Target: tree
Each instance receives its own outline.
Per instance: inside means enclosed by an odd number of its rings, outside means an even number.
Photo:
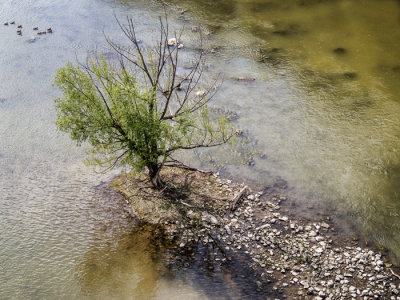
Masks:
[[[236,134],[223,115],[216,119],[211,119],[207,105],[216,93],[215,85],[203,90],[199,88],[203,72],[203,51],[201,51],[191,70],[181,75],[178,70],[180,62],[179,56],[181,32],[179,36],[169,37],[168,21],[160,19],[160,34],[156,48],[145,49],[137,38],[132,19],[127,19],[127,25],[122,24],[117,20],[121,30],[129,42],[128,46],[121,45],[106,37],[107,42],[119,60],[109,61],[102,55],[89,56],[85,63],[79,63],[74,67],[69,61],[66,66],[57,71],[55,82],[62,92],[62,97],[55,99],[57,115],[56,124],[59,130],[69,133],[71,138],[80,145],[84,142],[90,143],[91,162],[111,168],[117,165],[129,165],[140,171],[147,168],[149,178],[154,187],[161,189],[165,184],[160,176],[161,167],[169,165],[184,166],[172,156],[178,150],[217,146],[227,142]]]

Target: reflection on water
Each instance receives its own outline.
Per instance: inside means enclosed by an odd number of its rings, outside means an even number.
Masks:
[[[226,80],[220,95],[220,102],[239,112],[240,117],[237,122],[241,128],[246,128],[258,141],[259,148],[264,152],[264,156],[254,158],[256,165],[252,168],[234,166],[229,169],[230,173],[245,179],[253,179],[264,185],[272,185],[283,178],[293,190],[294,196],[317,202],[323,202],[338,209],[342,217],[348,217],[362,231],[367,233],[399,255],[400,209],[400,184],[399,177],[400,153],[400,94],[399,75],[400,57],[398,53],[400,46],[400,6],[398,1],[371,1],[357,2],[344,0],[336,1],[266,1],[262,0],[210,1],[188,1],[169,1],[188,9],[198,22],[202,22],[214,32],[212,42],[223,45],[223,49],[212,62],[215,72],[223,72],[228,79],[234,76],[253,77],[257,79],[254,83],[242,83]],[[229,3],[229,9],[224,9]]]
[[[253,180],[262,185],[289,186],[296,197],[331,205],[344,215],[357,216],[351,221],[400,256],[400,146],[400,59],[398,52],[400,41],[400,6],[398,1],[338,1],[191,0],[171,1],[167,9],[171,11],[170,22],[175,26],[204,25],[206,34],[204,44],[209,50],[207,75],[213,77],[220,72],[226,78],[219,91],[216,105],[238,113],[239,118],[233,122],[254,138],[257,151],[252,154],[250,165],[238,165],[236,161],[228,161],[227,172],[244,180]],[[84,152],[55,131],[53,101],[58,92],[51,84],[54,72],[68,60],[84,56],[87,49],[104,47],[103,29],[114,38],[120,38],[112,12],[132,14],[144,43],[154,34],[160,9],[157,2],[138,1],[16,1],[6,0],[1,3],[0,22],[13,20],[23,25],[23,34],[19,37],[12,26],[0,26],[0,299],[114,298],[113,292],[121,298],[129,298],[132,293],[165,299],[166,292],[178,297],[205,298],[210,294],[192,283],[200,278],[194,275],[187,280],[177,272],[168,278],[158,262],[164,258],[151,256],[158,251],[137,236],[125,236],[129,223],[124,212],[109,213],[113,204],[94,200],[100,197],[94,187],[112,175],[100,175],[81,165]],[[189,30],[184,36],[185,48],[182,57],[190,62],[190,57],[196,50],[196,35]],[[53,28],[53,34],[39,37],[32,43],[28,42],[35,26]],[[207,153],[207,167],[220,156],[227,157],[216,152]],[[175,9],[178,5],[189,10],[181,14]],[[227,290],[222,289],[209,297],[222,295]],[[240,77],[257,79],[253,81],[236,80]],[[211,289],[219,289],[218,281]],[[203,287],[211,282],[204,280]],[[177,288],[180,294],[172,293]]]

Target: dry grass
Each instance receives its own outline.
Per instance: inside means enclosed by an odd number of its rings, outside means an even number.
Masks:
[[[188,210],[198,214],[202,211],[212,212],[222,210],[234,196],[234,192],[221,183],[221,181],[213,175],[210,175],[199,172],[186,170],[177,168],[166,167],[161,170],[161,175],[167,185],[162,191],[154,189],[148,181],[146,174],[140,173],[135,173],[123,174],[111,182],[111,187],[121,193],[128,201],[137,217],[144,221],[154,224],[179,220],[186,217]]]

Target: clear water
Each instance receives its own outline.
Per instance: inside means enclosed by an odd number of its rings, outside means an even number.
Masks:
[[[177,26],[200,25],[214,33],[204,39],[207,47],[216,47],[217,51],[208,56],[208,74],[211,78],[222,72],[224,80],[217,98],[217,106],[238,112],[237,126],[247,131],[257,142],[258,155],[254,155],[255,167],[232,162],[227,168],[230,173],[245,180],[254,180],[263,185],[271,185],[285,181],[297,198],[312,202],[329,204],[351,217],[353,224],[399,255],[400,243],[400,152],[400,58],[398,54],[400,39],[400,6],[398,1],[238,1],[185,1],[168,2],[171,23]],[[23,26],[23,36],[16,35],[15,26],[0,26],[0,299],[136,298],[205,299],[209,294],[189,280],[161,276],[160,267],[149,253],[153,251],[144,238],[129,236],[130,221],[120,217],[123,213],[95,187],[110,179],[113,174],[102,175],[83,165],[84,152],[55,130],[53,99],[59,93],[51,84],[55,71],[69,60],[85,56],[88,49],[104,47],[103,29],[115,39],[121,39],[112,14],[132,14],[142,36],[150,37],[154,34],[160,9],[158,3],[143,1],[45,1],[0,1],[0,23],[13,20]],[[40,36],[32,44],[27,40],[34,34],[32,26],[52,27],[54,34]],[[194,51],[196,35],[189,31],[184,37],[188,61]],[[235,81],[236,77],[254,77],[253,82]],[[176,11],[180,7],[189,9],[182,16]],[[210,284],[210,289],[217,289],[218,284]]]

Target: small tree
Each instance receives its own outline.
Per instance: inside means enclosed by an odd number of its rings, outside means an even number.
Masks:
[[[62,97],[55,99],[57,114],[56,124],[61,131],[68,132],[71,138],[79,143],[88,142],[91,146],[91,162],[111,168],[117,165],[128,164],[139,171],[147,168],[150,181],[157,188],[163,187],[164,183],[160,176],[160,171],[163,166],[170,165],[185,166],[171,156],[179,149],[191,149],[221,145],[229,141],[235,134],[224,115],[214,121],[210,118],[207,104],[215,94],[215,87],[201,90],[199,86],[203,71],[203,52],[201,52],[192,69],[179,77],[179,35],[169,39],[168,23],[160,19],[160,35],[157,46],[151,50],[140,46],[132,20],[128,19],[127,25],[123,25],[117,20],[120,28],[129,41],[128,47],[114,42],[106,37],[108,43],[118,57],[118,62],[110,62],[102,55],[97,55],[76,66],[69,63],[58,71],[54,81],[63,93]]]

